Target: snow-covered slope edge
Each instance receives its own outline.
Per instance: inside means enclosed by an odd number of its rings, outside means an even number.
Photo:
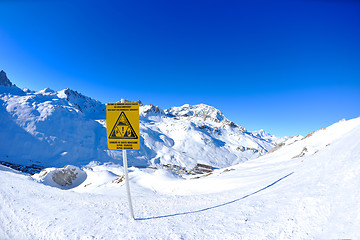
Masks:
[[[197,179],[186,180],[172,176],[162,170],[158,170],[153,173],[146,172],[136,169],[132,169],[130,176],[134,188],[169,195],[184,195],[192,201],[210,201],[202,209],[212,206],[219,207],[218,211],[214,209],[214,215],[224,211],[223,219],[232,216],[233,221],[240,220],[245,217],[247,223],[240,228],[236,227],[239,236],[251,238],[268,239],[356,239],[360,237],[358,230],[360,226],[360,161],[360,117],[349,121],[342,120],[328,127],[314,132],[305,137],[294,139],[275,151],[260,157],[228,168],[215,170],[213,174]],[[87,190],[83,185],[73,190],[81,192],[115,193],[114,185],[100,186]],[[232,214],[231,210],[240,214]]]
[[[27,89],[21,90],[11,83],[4,72],[1,72],[0,101],[0,161],[28,165],[35,164],[44,167],[62,167],[68,164],[79,166],[87,164],[92,161],[121,163],[122,155],[120,151],[108,151],[106,142],[105,119],[105,104],[70,89],[55,91],[48,88],[37,92]],[[236,164],[259,156],[270,150],[279,139],[263,132],[249,132],[241,126],[230,121],[218,110],[213,107],[203,104],[193,106],[187,105],[163,110],[152,105],[145,105],[140,107],[141,147],[139,151],[129,151],[129,164],[136,166],[154,166],[164,164],[172,164],[192,168],[197,162],[211,165],[215,167],[224,167]]]

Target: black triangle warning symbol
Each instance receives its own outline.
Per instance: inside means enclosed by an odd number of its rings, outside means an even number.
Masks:
[[[121,112],[121,113],[114,126],[109,136],[109,139],[136,139],[138,138],[136,133],[131,125],[124,112]]]

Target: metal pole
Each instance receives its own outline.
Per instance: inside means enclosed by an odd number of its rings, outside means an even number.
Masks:
[[[129,206],[130,210],[131,218],[135,220],[134,215],[132,203],[130,191],[130,188],[128,174],[127,154],[126,150],[122,150],[123,152],[123,165],[124,169],[125,181],[127,192]],[[126,101],[123,99],[121,99],[121,103],[123,103]]]
[[[130,188],[128,174],[127,156],[127,154],[126,150],[123,150],[123,163],[124,169],[125,181],[127,192],[128,199],[130,211],[131,217],[133,219],[135,219],[134,216],[132,203],[130,191]]]

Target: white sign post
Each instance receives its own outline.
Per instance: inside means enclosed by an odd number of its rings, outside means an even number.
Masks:
[[[122,150],[123,152],[123,165],[124,169],[125,181],[127,192],[129,206],[130,210],[130,214],[132,219],[135,219],[134,216],[133,208],[132,203],[130,191],[130,188],[128,174],[127,154],[126,150]],[[121,103],[125,103],[125,100],[123,99],[121,99]]]
[[[123,163],[124,169],[125,181],[127,192],[129,206],[130,210],[131,218],[135,220],[134,215],[132,203],[130,191],[130,188],[128,174],[127,154],[126,150],[122,150],[123,152]]]

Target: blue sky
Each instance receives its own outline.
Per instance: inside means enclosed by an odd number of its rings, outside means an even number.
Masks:
[[[343,118],[349,119],[360,116],[360,2],[348,0],[240,1],[86,1],[42,1],[0,0],[0,68],[7,72],[9,79],[19,86],[37,90],[49,87],[55,90],[60,90],[68,87],[103,102],[113,102],[123,98],[138,100],[165,108],[187,104],[205,103],[220,109],[228,118],[250,130],[263,129],[278,136],[304,134],[325,127]]]

